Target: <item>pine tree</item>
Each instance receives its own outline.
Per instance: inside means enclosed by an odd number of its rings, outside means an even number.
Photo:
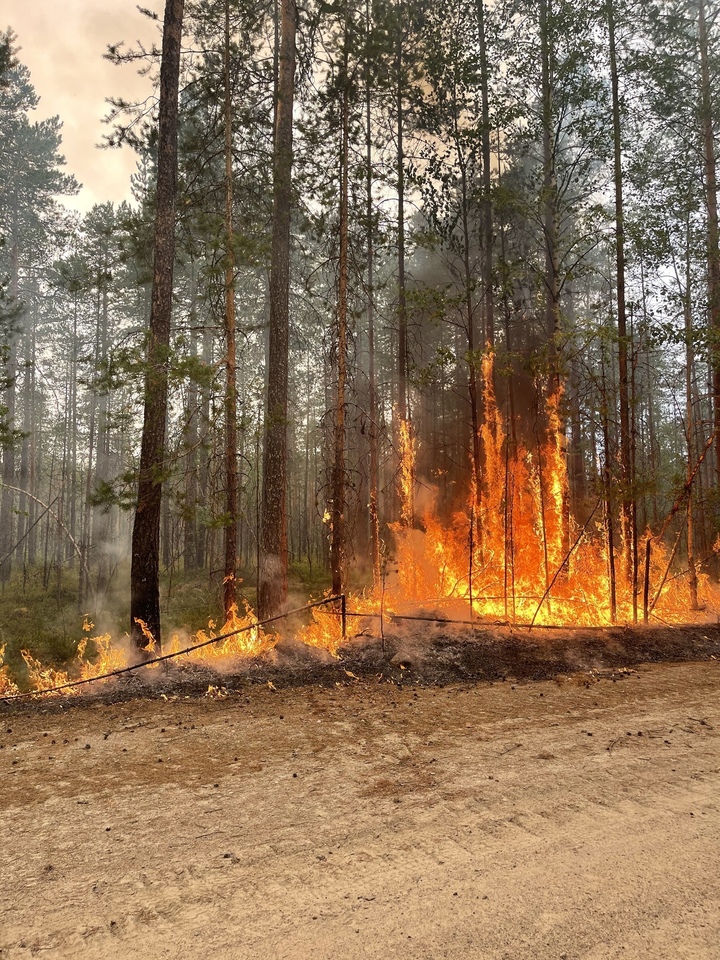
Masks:
[[[147,365],[144,395],[144,415],[137,503],[133,528],[130,619],[131,635],[136,646],[141,649],[147,645],[143,624],[157,642],[161,643],[159,587],[160,516],[163,479],[167,414],[168,370],[174,270],[179,73],[184,0],[167,0],[165,10],[159,113],[157,193],[154,244],[154,264]]]

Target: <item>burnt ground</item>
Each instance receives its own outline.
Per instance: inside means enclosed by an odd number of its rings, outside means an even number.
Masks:
[[[100,695],[5,704],[0,713],[0,960],[48,956],[60,960],[120,960],[207,957],[246,960],[466,960],[717,960],[720,929],[720,632],[717,628],[557,633],[457,633],[417,625],[386,643],[355,641],[340,661],[327,662],[287,641],[278,652],[220,676],[205,670],[174,670],[105,687]]]
[[[248,684],[272,684],[278,688],[311,685],[349,685],[357,679],[379,682],[440,686],[459,682],[538,681],[579,674],[613,676],[636,664],[720,660],[720,624],[670,626],[563,629],[496,627],[459,628],[444,622],[397,621],[383,639],[364,632],[340,649],[338,658],[286,638],[274,649],[258,657],[242,661],[235,659],[209,666],[171,661],[158,668],[120,677],[110,683],[85,686],[81,689],[82,698],[111,703],[142,696],[205,693],[210,684],[232,690]],[[47,704],[47,699],[31,698],[20,702],[0,703],[0,717],[5,710],[34,709],[39,704]]]
[[[581,672],[612,672],[633,664],[708,660],[720,656],[720,625],[643,627],[623,627],[603,629],[487,628],[466,629],[456,632],[441,623],[430,626],[411,622],[402,632],[387,637],[384,645],[376,639],[349,645],[341,653],[346,666],[354,672],[365,676],[382,674],[398,681],[406,675],[422,683],[448,683],[456,681],[540,680]]]

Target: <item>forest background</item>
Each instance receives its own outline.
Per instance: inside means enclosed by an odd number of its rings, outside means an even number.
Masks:
[[[0,258],[3,388],[0,518],[0,643],[12,668],[21,664],[20,648],[53,662],[75,654],[85,614],[116,635],[138,629],[129,607],[130,562],[154,543],[134,521],[145,481],[158,495],[159,605],[145,617],[157,638],[162,621],[196,630],[243,598],[265,616],[283,608],[289,594],[369,588],[393,569],[397,528],[422,529],[429,513],[452,529],[466,516],[472,557],[490,503],[488,453],[494,444],[506,463],[553,446],[565,469],[562,512],[602,540],[609,578],[628,581],[636,612],[645,537],[666,540],[677,574],[689,583],[691,606],[702,606],[697,576],[715,578],[720,460],[720,263],[716,191],[717,7],[704,1],[573,3],[546,0],[434,4],[405,0],[318,3],[169,0],[168,10],[182,26],[173,203],[172,307],[167,349],[158,365],[148,333],[158,275],[157,236],[163,142],[157,100],[110,105],[107,145],[130,144],[138,155],[130,203],[96,205],[82,218],[62,205],[78,188],[61,155],[61,119],[33,120],[37,98],[11,29],[0,46]],[[146,71],[159,94],[161,50],[120,46],[106,53],[117,64]],[[159,457],[141,467],[141,442],[150,416],[161,411]],[[153,370],[167,375],[167,410],[153,401]],[[524,535],[504,523],[506,585],[510,539]],[[508,468],[496,504],[508,511]],[[523,536],[547,537],[544,520]]]

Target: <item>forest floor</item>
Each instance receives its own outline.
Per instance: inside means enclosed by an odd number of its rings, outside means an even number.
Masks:
[[[501,681],[458,679],[488,663],[490,639],[434,634],[432,658],[405,638],[388,639],[386,671],[370,673],[379,653],[373,644],[341,662],[291,670],[292,645],[270,662],[227,676],[208,693],[207,677],[122,686],[97,696],[4,704],[0,710],[0,960],[33,957],[116,960],[211,957],[262,960],[388,960],[392,958],[533,960],[717,958],[720,918],[720,658],[717,627],[701,632],[635,635],[636,660],[620,639],[577,638],[563,659],[561,635],[533,641],[518,663],[510,639],[496,645],[488,670]],[[668,660],[672,643],[703,662],[637,664],[642,659]]]

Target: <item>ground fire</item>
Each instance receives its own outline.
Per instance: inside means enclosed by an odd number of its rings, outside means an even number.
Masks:
[[[675,553],[648,533],[650,566],[643,572],[644,597],[638,601],[639,584],[629,568],[630,552],[622,541],[617,549],[611,546],[599,501],[582,527],[568,512],[568,481],[557,392],[548,397],[546,415],[548,426],[543,443],[533,452],[519,442],[511,451],[492,388],[492,358],[484,366],[484,421],[481,431],[482,468],[479,487],[472,482],[465,507],[454,512],[449,525],[438,519],[432,489],[416,475],[417,444],[409,421],[400,424],[399,519],[390,525],[395,556],[385,566],[380,583],[345,598],[349,621],[332,605],[313,608],[310,622],[296,632],[299,641],[338,656],[341,646],[396,616],[429,613],[440,621],[527,626],[606,626],[638,622],[638,609],[646,621],[667,624],[711,622],[720,610],[720,590],[704,573],[696,574],[701,605],[693,602],[688,571],[670,574]],[[247,603],[241,614],[236,605],[220,628],[213,620],[189,640],[174,633],[162,653],[174,656],[190,645],[205,645],[183,656],[188,662],[209,665],[258,656],[278,642],[284,631],[262,626]],[[74,664],[66,671],[46,667],[25,650],[29,690],[46,691],[78,679],[86,680],[126,668],[133,658],[127,646],[113,641],[109,634],[91,637],[94,625],[86,619]],[[6,695],[18,692],[5,667],[0,667],[0,692]],[[144,623],[140,624],[148,642],[145,653],[152,659],[156,642]],[[87,657],[89,643],[95,653]]]

